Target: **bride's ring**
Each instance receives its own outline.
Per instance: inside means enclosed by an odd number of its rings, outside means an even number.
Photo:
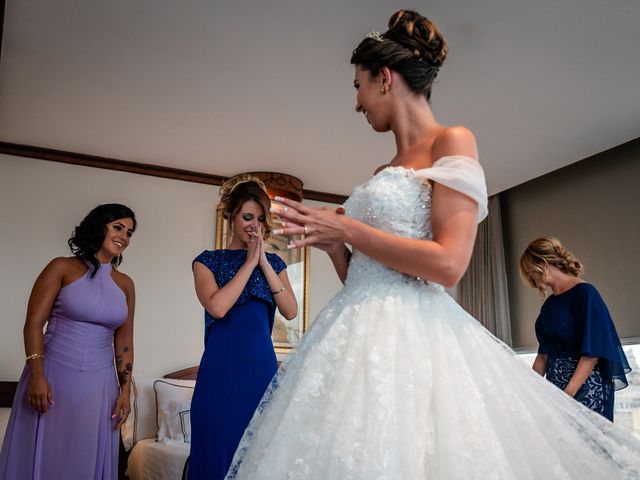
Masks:
[[[308,229],[306,225],[304,227],[304,234],[305,236],[308,235]]]

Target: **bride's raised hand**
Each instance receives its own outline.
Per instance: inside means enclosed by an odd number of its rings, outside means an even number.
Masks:
[[[321,207],[317,208],[307,207],[298,202],[280,197],[274,199],[284,207],[278,208],[272,208],[272,212],[277,214],[281,218],[284,228],[274,231],[275,234],[288,235],[305,235],[302,239],[291,242],[288,248],[299,248],[307,246],[314,246],[330,253],[341,247],[346,241],[349,218],[344,215],[344,209],[340,208]]]

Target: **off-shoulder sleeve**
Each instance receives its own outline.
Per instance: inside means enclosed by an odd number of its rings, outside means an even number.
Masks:
[[[479,162],[471,157],[461,155],[441,157],[431,167],[414,171],[420,177],[429,179],[461,193],[473,199],[478,205],[478,223],[482,221],[488,214],[488,209],[487,190],[485,180],[484,172]]]
[[[580,314],[583,324],[581,351],[581,356],[597,357],[604,369],[605,373],[613,379],[616,390],[626,387],[628,383],[625,374],[631,370],[621,345],[620,340],[607,307],[596,288],[589,284],[581,284]]]

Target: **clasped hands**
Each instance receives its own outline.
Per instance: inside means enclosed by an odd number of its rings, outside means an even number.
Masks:
[[[254,268],[258,266],[263,267],[268,263],[266,256],[263,235],[263,225],[257,224],[250,229],[249,234],[250,238],[247,247],[247,262]]]
[[[300,248],[308,246],[313,246],[329,253],[335,252],[347,242],[347,235],[349,218],[345,216],[343,207],[334,208],[326,207],[313,208],[304,206],[299,202],[275,196],[275,201],[281,204],[281,208],[271,208],[271,212],[277,215],[282,221],[283,228],[273,231],[278,235],[304,235],[303,238],[293,241],[289,244],[288,248]]]

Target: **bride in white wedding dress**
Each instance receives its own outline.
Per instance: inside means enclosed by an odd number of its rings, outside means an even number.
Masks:
[[[444,39],[432,22],[414,12],[401,10],[392,16],[386,34],[370,34],[353,53],[352,63],[356,65],[357,111],[364,113],[375,132],[393,131],[399,151],[389,164],[363,185],[356,187],[343,210],[309,208],[283,199],[284,234],[306,234],[304,239],[294,242],[293,247],[312,245],[327,251],[345,285],[313,322],[295,352],[289,355],[265,395],[240,444],[227,479],[401,480],[426,479],[590,479],[639,478],[640,444],[536,374],[447,295],[442,287],[455,284],[468,266],[478,222],[487,215],[486,187],[472,132],[464,128],[439,126],[428,105],[432,83],[448,51]],[[353,246],[352,258],[344,243]]]

